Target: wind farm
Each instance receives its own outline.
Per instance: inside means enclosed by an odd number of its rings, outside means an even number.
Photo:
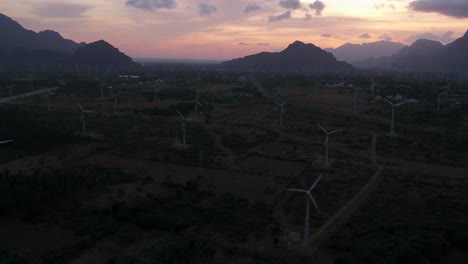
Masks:
[[[20,55],[14,64],[0,56],[0,121],[0,263],[174,263],[435,263],[463,263],[467,260],[468,224],[466,163],[467,155],[466,129],[468,113],[464,105],[468,95],[468,72],[460,70],[358,68],[313,45],[296,41],[280,52],[264,52],[220,63],[149,61],[138,63],[104,41],[78,46],[74,53],[45,54],[54,57],[51,61],[22,63]]]

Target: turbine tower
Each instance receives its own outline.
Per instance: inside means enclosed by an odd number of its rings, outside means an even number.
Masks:
[[[441,97],[449,92],[447,91],[440,92],[434,91],[437,95],[437,113],[440,113],[440,109]]]
[[[118,101],[118,97],[120,94],[120,92],[115,94],[112,91],[111,94],[114,99],[114,114],[117,114],[117,107]]]
[[[9,97],[11,97],[15,94],[13,92],[14,84],[10,84],[12,85],[7,85],[6,87],[9,91]]]
[[[190,122],[190,119],[186,118],[181,112],[177,110],[177,112],[181,118],[182,138],[182,145],[185,146],[186,144],[186,124]]]
[[[199,91],[197,91],[197,95],[195,99],[196,100],[190,101],[195,104],[195,112],[198,117],[198,106],[204,107],[203,106],[199,101]]]
[[[214,103],[215,105],[214,101],[214,97],[215,99],[216,93],[215,88],[212,88],[211,91],[211,103],[214,109]]]
[[[392,102],[385,98],[384,98],[386,102],[392,106],[392,115],[391,119],[390,134],[391,137],[395,137],[396,135],[394,131],[394,118],[395,108],[396,108],[406,103],[407,102],[402,102],[397,104],[393,104]]]
[[[320,213],[320,210],[316,202],[311,193],[314,189],[320,180],[322,176],[321,174],[315,181],[310,188],[306,190],[302,189],[286,189],[287,191],[305,193],[306,195],[306,206],[305,215],[304,236],[304,249],[307,249],[309,242],[309,225],[310,219],[309,221],[310,211],[310,202],[311,200],[318,213]]]
[[[280,111],[280,127],[283,128],[283,124],[284,108],[284,104],[285,106],[288,102],[289,101],[285,101],[281,103],[277,103],[277,107],[279,107]]]
[[[324,155],[324,162],[325,167],[328,167],[329,151],[329,139],[330,135],[343,131],[344,130],[340,130],[328,131],[319,124],[316,125],[326,134],[324,145],[325,154]]]
[[[51,92],[48,92],[47,94],[48,106],[48,111],[50,112],[56,109],[55,108],[53,105],[52,98],[53,95],[54,97],[55,93]]]
[[[80,121],[82,125],[82,131],[84,135],[86,132],[86,116],[88,113],[92,113],[94,111],[90,110],[85,110],[82,106],[81,104],[77,103],[77,104],[81,110],[82,112],[81,116]]]
[[[158,82],[155,86],[154,84],[153,95],[153,103],[156,103],[158,99],[158,96],[160,85]]]

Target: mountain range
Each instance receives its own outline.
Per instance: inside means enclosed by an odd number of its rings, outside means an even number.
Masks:
[[[468,69],[468,29],[467,32],[460,38],[451,43],[444,45],[438,41],[423,39],[419,39],[409,46],[405,47],[395,54],[391,56],[386,56],[378,58],[373,58],[354,63],[355,66],[361,68],[380,68],[400,70],[434,71],[461,71],[466,72]]]
[[[335,57],[330,53],[312,44],[306,44],[300,41],[296,41],[287,47],[287,48],[280,52],[263,52],[241,58],[235,59],[221,63],[221,67],[232,69],[244,69],[267,70],[302,70],[325,71],[343,71],[352,70],[353,68],[349,63],[337,61]]]
[[[400,43],[387,41],[378,41],[376,42],[367,43],[359,44],[355,44],[347,43],[338,47],[334,49],[330,48],[324,49],[333,54],[338,60],[353,63],[357,61],[362,61],[367,59],[393,55],[406,46]]]
[[[47,30],[36,33],[36,32],[23,28],[18,22],[0,13],[0,63],[5,66],[23,64],[75,64],[99,66],[132,67],[137,65],[130,57],[121,52],[110,44],[102,40],[87,44],[83,42],[77,43],[71,40],[63,38],[59,33],[51,30]]]

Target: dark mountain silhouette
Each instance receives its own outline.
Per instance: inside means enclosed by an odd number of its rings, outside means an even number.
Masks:
[[[225,68],[248,69],[277,70],[307,70],[330,71],[344,71],[354,69],[351,65],[345,62],[339,62],[331,53],[327,52],[312,44],[307,44],[297,41],[288,46],[285,50],[277,53],[264,52],[228,61],[221,63],[221,66]]]
[[[106,65],[128,65],[134,63],[130,57],[121,52],[110,44],[103,40],[100,40],[93,43],[91,43],[77,50],[74,54],[76,62],[81,64]]]
[[[102,40],[90,44],[82,43],[78,44],[71,40],[65,39],[57,32],[50,30],[46,30],[38,33],[24,28],[18,23],[5,15],[0,14],[0,63],[5,66],[12,65],[29,65],[33,66],[41,65],[41,69],[46,65],[54,64],[57,68],[63,65],[80,65],[84,67],[88,66],[106,68],[113,66],[117,68],[126,68],[138,66],[130,57],[121,52],[110,44]]]
[[[392,56],[370,59],[354,63],[354,66],[362,68],[383,68],[403,70],[432,71],[464,71],[468,70],[468,30],[464,36],[444,46],[443,44],[437,41],[422,39],[418,40],[411,45],[402,49],[402,50]]]
[[[341,61],[345,61],[351,63],[368,59],[372,58],[376,58],[384,56],[389,56],[393,55],[406,46],[402,44],[394,42],[386,41],[378,41],[376,42],[367,43],[359,44],[355,44],[347,43],[335,49],[331,48],[325,50],[333,54],[337,59]]]
[[[67,52],[73,52],[80,47],[86,45],[84,42],[79,44],[71,40],[65,39],[58,33],[54,31],[48,30],[37,33],[33,31],[23,28],[19,23],[8,17],[0,13],[0,40],[0,51],[27,50],[49,50]]]

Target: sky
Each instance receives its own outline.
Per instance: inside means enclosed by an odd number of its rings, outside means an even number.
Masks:
[[[0,12],[19,22],[26,28],[36,31],[49,29],[57,31],[63,36],[78,42],[91,42],[104,39],[133,58],[156,58],[205,59],[222,60],[240,57],[263,51],[281,51],[296,40],[314,44],[322,48],[336,47],[346,43],[360,43],[386,40],[410,44],[417,39],[422,38],[437,40],[445,44],[463,35],[468,28],[468,0],[14,0],[0,3]]]

